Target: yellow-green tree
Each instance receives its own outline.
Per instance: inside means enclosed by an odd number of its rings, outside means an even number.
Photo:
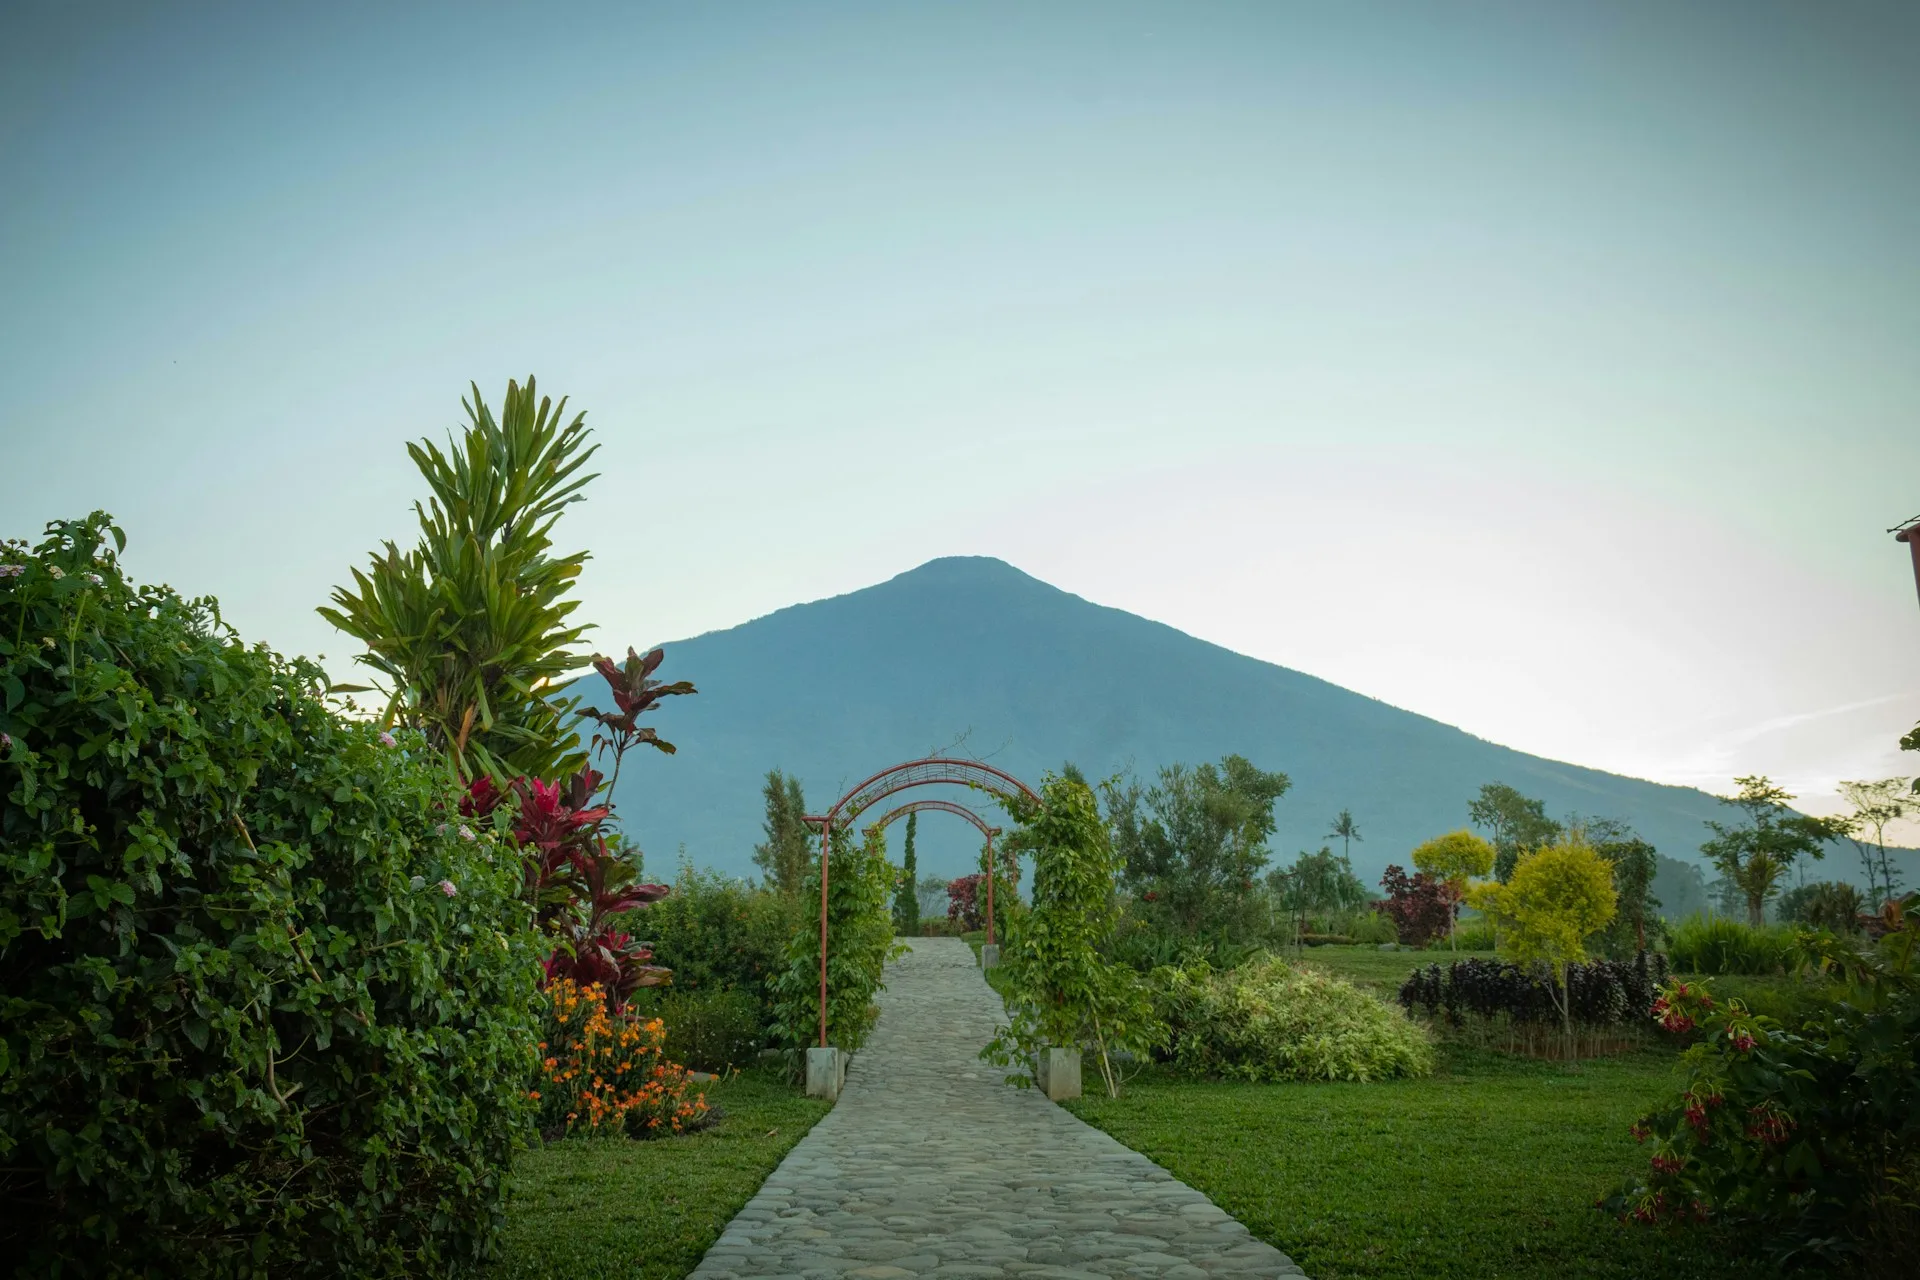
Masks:
[[[1475,887],[1471,895],[1472,904],[1492,917],[1500,927],[1500,950],[1519,965],[1544,964],[1552,971],[1555,1000],[1562,1014],[1570,1059],[1574,1051],[1566,966],[1586,960],[1585,940],[1613,920],[1617,907],[1612,864],[1582,839],[1566,838],[1522,856],[1506,884],[1493,881]]]
[[[1472,879],[1488,875],[1494,867],[1496,851],[1492,844],[1464,828],[1427,841],[1414,849],[1411,856],[1416,869],[1447,883],[1451,898],[1450,945],[1457,934],[1457,919],[1461,902],[1465,899]]]

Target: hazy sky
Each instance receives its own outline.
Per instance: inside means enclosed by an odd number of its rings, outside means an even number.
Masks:
[[[312,610],[383,537],[408,537],[417,484],[402,442],[454,426],[469,378],[496,404],[508,377],[528,373],[590,413],[603,476],[561,529],[595,554],[582,587],[603,648],[683,636],[871,583],[943,553],[995,554],[1052,583],[1540,754],[1724,791],[1733,774],[1764,770],[1817,798],[1838,779],[1907,771],[1894,740],[1920,716],[1920,616],[1906,554],[1883,531],[1920,505],[1920,5],[1030,4],[456,6],[8,2],[0,14],[0,534],[105,506],[125,524],[135,574],[218,595],[246,636],[343,662],[351,650]]]

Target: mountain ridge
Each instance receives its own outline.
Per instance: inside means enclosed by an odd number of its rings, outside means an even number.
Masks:
[[[1032,782],[1070,758],[1095,778],[1130,767],[1147,779],[1164,763],[1210,761],[1232,752],[1288,774],[1295,784],[1276,806],[1275,857],[1320,846],[1333,814],[1350,807],[1363,829],[1353,860],[1369,883],[1421,839],[1466,824],[1466,806],[1483,783],[1501,781],[1543,801],[1556,817],[1571,812],[1627,819],[1668,856],[1696,864],[1705,821],[1728,811],[1710,794],[1520,752],[1420,713],[1065,591],[991,556],[946,556],[853,591],[781,608],[737,625],[669,642],[664,676],[695,681],[700,695],[663,704],[658,724],[681,751],[622,777],[619,801],[656,874],[682,849],[689,860],[732,874],[751,874],[751,848],[760,838],[760,784],[770,767],[800,776],[816,809],[875,771],[947,743],[954,754],[976,754]],[[955,875],[972,853],[963,833],[924,823],[922,865]]]

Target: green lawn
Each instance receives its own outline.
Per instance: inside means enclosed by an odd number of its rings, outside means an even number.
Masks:
[[[1391,999],[1395,997],[1401,985],[1414,970],[1437,962],[1443,967],[1457,959],[1477,958],[1491,960],[1498,958],[1494,952],[1450,951],[1443,947],[1436,950],[1405,950],[1383,951],[1374,946],[1352,945],[1330,945],[1306,948],[1299,952],[1289,949],[1280,953],[1283,957],[1349,980]]]
[[[1093,1096],[1068,1104],[1073,1111],[1205,1192],[1257,1234],[1291,1255],[1314,1280],[1627,1280],[1764,1275],[1750,1259],[1735,1260],[1703,1235],[1676,1238],[1619,1224],[1591,1206],[1646,1158],[1625,1131],[1636,1115],[1676,1087],[1674,1055],[1656,1051],[1588,1063],[1579,1069],[1443,1047],[1440,1071],[1433,1079],[1376,1084],[1260,1085],[1190,1082],[1150,1076],[1132,1083],[1119,1101]]]
[[[502,1278],[681,1280],[789,1150],[829,1108],[767,1073],[751,1072],[708,1086],[707,1094],[726,1114],[715,1127],[697,1134],[656,1140],[574,1139],[522,1153],[516,1162],[503,1259],[491,1273]]]

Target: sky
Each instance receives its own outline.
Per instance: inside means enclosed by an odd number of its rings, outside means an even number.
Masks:
[[[385,539],[409,540],[419,484],[403,444],[457,428],[470,381],[496,406],[511,376],[587,410],[601,474],[560,535],[593,555],[580,589],[602,650],[684,637],[876,582],[941,554],[994,554],[1055,585],[1548,757],[1725,792],[1736,774],[1767,772],[1824,813],[1837,780],[1920,771],[1895,742],[1920,716],[1920,612],[1909,558],[1885,530],[1920,511],[1920,7],[1898,3],[641,5],[125,4],[13,0],[0,14],[0,537],[103,507],[121,519],[135,575],[216,597],[241,633],[349,672],[352,648],[313,611]]]

